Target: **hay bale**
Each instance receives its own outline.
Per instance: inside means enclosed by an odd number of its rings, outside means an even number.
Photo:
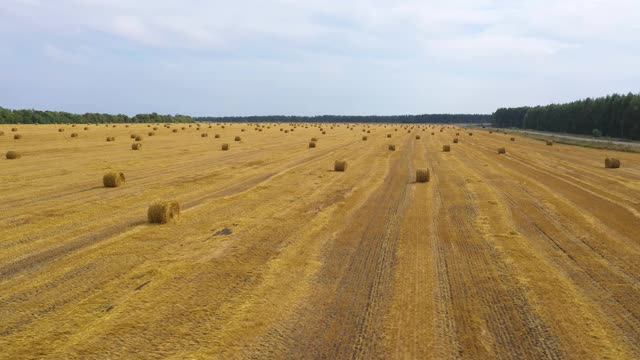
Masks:
[[[344,160],[336,160],[334,164],[334,171],[339,172],[343,172],[346,170],[347,166],[347,162]]]
[[[216,134],[215,133],[214,138],[220,138],[220,134]]]
[[[308,147],[311,148],[316,148],[316,142],[310,141]]]
[[[443,145],[443,152],[450,152],[450,145]]]
[[[418,140],[422,139],[421,138],[421,136],[420,135],[416,135],[415,139],[416,138]]]
[[[107,137],[106,140],[108,142],[110,142],[115,141],[115,137]]]
[[[363,141],[367,141],[368,137],[367,136],[363,136],[362,139]]]
[[[202,133],[201,136],[203,138],[205,138],[209,136],[208,133]]]
[[[433,132],[431,132],[432,137],[434,135],[436,134]]]
[[[221,150],[225,151],[229,150],[229,144],[225,143],[221,145]]]
[[[143,139],[143,137],[141,136],[136,136],[135,139],[135,141],[142,141]]]
[[[393,136],[391,134],[387,134],[387,138],[391,138]]]
[[[84,127],[85,132],[86,131],[90,129],[88,127]]]
[[[134,139],[138,136],[135,134],[131,134],[130,137],[132,139]]]
[[[416,170],[416,182],[422,183],[427,182],[430,180],[430,173],[429,169],[423,168],[421,168]]]
[[[620,166],[621,164],[619,159],[613,158],[606,158],[605,161],[605,168],[620,168]]]
[[[317,138],[313,137],[312,137],[310,141],[315,142],[319,141],[318,140]]]
[[[121,172],[112,172],[105,174],[103,177],[103,183],[104,187],[118,187],[124,185],[125,181],[125,177],[123,173]]]
[[[506,149],[503,147],[497,149],[498,154],[506,154]]]
[[[453,141],[453,143],[458,143],[459,141],[459,139],[458,138],[454,138]]]
[[[159,201],[150,205],[148,209],[148,222],[154,224],[165,224],[169,222],[174,220],[178,220],[180,215],[180,204],[176,201]]]
[[[61,133],[65,131],[65,129],[63,128],[59,128],[58,131],[59,132]]]
[[[393,151],[397,150],[396,149],[396,146],[393,144],[389,144],[388,146],[388,150]]]
[[[325,135],[326,133],[326,131],[322,131],[322,134]]]
[[[132,150],[140,150],[142,146],[142,144],[140,143],[133,143],[132,146]]]
[[[471,132],[468,133],[470,137],[471,136],[474,134]]]
[[[4,136],[5,132],[4,134],[4,131],[0,131],[0,136]]]
[[[78,133],[72,133],[70,137],[72,138],[76,138],[80,136],[79,135]]]
[[[241,141],[241,137],[239,136],[235,136],[234,141]]]
[[[173,129],[172,131],[173,133],[177,133],[178,131],[178,129]]]
[[[23,136],[20,134],[15,134],[14,136],[14,140],[17,140],[22,139]]]
[[[15,159],[19,159],[21,158],[21,154],[15,151],[8,151],[6,154],[6,159],[11,159],[9,160]]]
[[[151,137],[151,136],[155,136],[155,132],[148,132],[148,136]]]
[[[546,144],[547,146],[551,146],[553,145],[553,141],[547,140],[546,139]]]
[[[510,141],[514,142],[515,141],[515,137],[511,137],[510,140]]]
[[[15,127],[10,130],[13,132],[17,132],[18,130],[18,128],[15,128]]]

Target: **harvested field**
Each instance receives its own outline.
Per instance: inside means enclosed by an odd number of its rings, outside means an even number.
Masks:
[[[22,141],[0,136],[0,146],[24,155],[19,161],[2,160],[0,207],[0,359],[250,358],[414,359],[639,359],[640,349],[640,154],[584,148],[521,137],[511,143],[511,136],[477,129],[451,152],[443,152],[443,145],[466,129],[450,126],[419,141],[414,134],[429,127],[416,124],[411,133],[398,130],[393,138],[398,151],[388,151],[388,130],[382,125],[367,126],[373,135],[363,142],[359,126],[324,124],[321,145],[312,151],[302,151],[321,130],[316,125],[297,125],[292,135],[278,129],[293,129],[294,125],[212,124],[213,138],[202,137],[202,131],[179,124],[180,132],[158,125],[155,135],[144,139],[144,151],[132,151],[128,143],[106,143],[107,136],[123,138],[148,131],[146,123],[126,126],[94,126],[76,140],[59,134],[57,125],[19,125]],[[158,199],[175,200],[180,206],[180,217],[161,225],[149,224],[148,209]],[[126,185],[107,189],[100,181],[106,173],[126,173]],[[229,151],[220,151],[222,141],[230,142],[242,131],[242,139]],[[614,170],[603,167],[604,158],[617,158],[623,166]],[[346,172],[334,171],[336,159],[348,161]],[[421,182],[418,169],[429,169],[428,182]],[[507,146],[508,152],[497,156],[496,149]]]

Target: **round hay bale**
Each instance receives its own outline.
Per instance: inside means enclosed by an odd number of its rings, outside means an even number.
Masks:
[[[319,141],[318,140],[316,137],[312,137],[310,141],[315,142]]]
[[[546,144],[547,146],[551,146],[553,145],[553,141],[547,140],[546,139]]]
[[[322,131],[322,134],[325,135],[326,133],[326,131]]]
[[[18,128],[15,128],[15,127],[10,130],[13,132],[17,132],[18,130]]]
[[[9,160],[15,159],[19,159],[21,158],[21,154],[15,151],[8,151],[6,154],[6,159],[11,159]]]
[[[234,141],[241,141],[241,137],[239,136],[235,136]]]
[[[176,201],[159,201],[150,205],[148,209],[148,222],[154,224],[165,224],[169,222],[174,220],[178,220],[180,215],[180,204]]]
[[[0,136],[4,136],[5,132],[4,134],[4,131],[0,131]]]
[[[459,136],[459,132],[456,132],[456,136]]]
[[[110,142],[115,141],[115,137],[107,137],[106,140],[108,142]]]
[[[510,141],[514,142],[515,141],[515,137],[511,137],[510,140]]]
[[[142,146],[142,144],[140,143],[133,143],[132,146],[132,150],[140,150]]]
[[[470,137],[471,136],[474,134],[471,132],[468,133]]]
[[[141,136],[136,136],[135,139],[135,141],[142,141],[143,139],[143,137]]]
[[[69,136],[72,138],[76,138],[79,137],[79,134],[77,133],[73,133]]]
[[[421,168],[416,170],[416,182],[421,183],[428,182],[430,179],[430,173],[429,169],[423,168]]]
[[[241,132],[245,132],[245,129],[241,129]]]
[[[387,138],[391,138],[393,136],[391,134],[387,134]]]
[[[389,144],[388,146],[388,150],[393,151],[397,150],[396,149],[396,146],[393,144]]]
[[[346,170],[347,166],[347,162],[344,160],[336,160],[334,164],[334,171],[339,172],[343,172]]]
[[[362,139],[363,141],[367,141],[368,137],[367,136],[363,136]]]
[[[201,136],[203,138],[205,138],[209,136],[208,133],[202,133]]]
[[[103,183],[104,187],[118,187],[124,185],[125,181],[125,177],[123,173],[121,172],[112,172],[105,174],[103,177]]]
[[[308,147],[311,148],[316,148],[316,142],[310,141]]]
[[[458,143],[459,141],[459,139],[458,138],[454,138],[453,141],[453,143]]]
[[[443,152],[450,152],[450,145],[443,145]]]
[[[85,132],[86,131],[90,129],[88,127],[84,127]]]
[[[499,154],[506,154],[506,149],[503,147],[499,148],[497,150],[498,155]]]
[[[132,139],[134,139],[138,136],[135,134],[131,134],[130,137]]]
[[[148,132],[148,136],[151,137],[151,136],[155,136],[155,132]]]
[[[184,130],[182,131],[186,130],[186,127],[181,127],[181,130]]]
[[[24,137],[20,134],[15,134],[14,136],[14,140],[18,140],[23,138]]]
[[[221,145],[221,150],[225,151],[229,150],[229,144],[225,143]]]
[[[433,132],[431,132],[432,137],[434,135],[436,134]]]
[[[416,138],[418,140],[422,139],[421,138],[421,136],[420,135],[416,135],[415,139]]]
[[[220,134],[216,134],[215,133],[214,138],[220,138]]]
[[[63,128],[59,128],[58,131],[59,132],[61,133],[65,131],[65,129]]]
[[[152,130],[156,131],[159,129],[157,127],[153,127],[153,129]]]
[[[605,168],[620,168],[620,166],[621,164],[619,159],[613,158],[606,158],[605,161]]]
[[[177,133],[178,131],[178,129],[173,129],[172,131],[173,133]]]

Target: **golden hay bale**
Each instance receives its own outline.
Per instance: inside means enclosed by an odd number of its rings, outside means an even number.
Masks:
[[[459,132],[456,132],[456,136],[459,136]]]
[[[70,137],[75,138],[79,137],[78,133],[72,133],[70,136]]]
[[[181,130],[186,130],[186,127],[181,127]]]
[[[60,128],[59,127],[58,132],[63,132],[66,130],[64,128]]]
[[[347,162],[344,160],[336,160],[334,164],[334,171],[339,172],[343,172],[346,170],[347,166]]]
[[[12,128],[11,131],[13,132],[17,132],[18,130],[18,128]]]
[[[499,148],[497,150],[498,155],[499,154],[506,154],[506,149],[503,147]]]
[[[125,177],[123,173],[121,172],[112,172],[105,174],[103,177],[103,183],[104,187],[117,187],[122,186],[125,182]]]
[[[364,141],[365,141],[369,138],[367,136],[363,136],[362,139]]]
[[[178,129],[173,129],[172,131],[173,133],[177,133],[178,131]]]
[[[553,145],[553,141],[547,140],[546,141],[546,145],[551,146]]]
[[[431,135],[435,135],[435,133],[433,132],[431,132]]]
[[[90,129],[88,127],[84,127],[85,132],[86,131]]]
[[[14,137],[15,140],[18,140],[22,138],[23,136],[20,134],[15,134]]]
[[[125,125],[126,128],[129,128],[131,126],[129,125]],[[114,126],[115,128],[115,125]]]
[[[6,159],[19,159],[21,158],[21,154],[15,151],[8,151],[6,154]]]
[[[156,131],[159,129],[157,127],[153,127],[153,129],[152,130]]]
[[[241,137],[239,136],[235,136],[234,141],[241,141]]]
[[[284,133],[289,133],[289,130],[285,130]]]
[[[220,138],[220,134],[216,134],[215,133],[214,138]]]
[[[225,143],[221,145],[221,150],[225,151],[228,150],[229,150],[229,144]]]
[[[415,139],[416,138],[418,140],[422,139],[421,138],[421,136],[420,135],[416,135]]]
[[[393,144],[389,144],[388,146],[388,150],[393,151],[397,150],[396,149],[396,146]]]
[[[245,132],[245,129],[241,129],[241,132]]]
[[[423,168],[421,168],[416,170],[416,182],[422,183],[427,182],[430,180],[430,173],[429,169]]]
[[[391,138],[393,136],[391,134],[387,134],[387,138]]]
[[[468,133],[470,137],[471,136],[474,134],[471,132]]]
[[[514,142],[512,141],[515,141],[515,137],[512,137],[511,136],[510,141]]]
[[[138,136],[135,134],[131,134],[130,137],[132,139],[134,139]]]
[[[150,205],[148,209],[148,222],[155,224],[165,224],[169,222],[169,221],[178,220],[180,215],[180,204],[176,201],[159,201]]]
[[[135,139],[135,141],[142,141],[143,139],[143,137],[141,136],[136,136]]]
[[[453,141],[453,143],[458,143],[459,141],[459,139],[458,138],[454,138]]]
[[[115,137],[107,137],[106,140],[108,142],[110,142],[115,141]]]
[[[323,136],[325,133],[326,135],[326,131],[322,131]]]
[[[201,136],[203,138],[205,138],[209,136],[208,133],[202,133]]]
[[[315,142],[319,141],[318,140],[316,137],[312,137],[310,141]]]
[[[606,158],[605,161],[605,168],[620,168],[620,166],[621,164],[619,159],[613,158]]]
[[[310,141],[308,147],[311,148],[316,148],[316,142]]]
[[[140,150],[142,146],[142,144],[140,143],[133,143],[132,146],[132,150]]]
[[[443,152],[450,152],[450,145],[443,145]]]
[[[155,132],[148,132],[148,136],[151,137],[151,136],[155,136]]]
[[[4,136],[5,132],[4,134],[4,131],[0,131],[0,136]]]

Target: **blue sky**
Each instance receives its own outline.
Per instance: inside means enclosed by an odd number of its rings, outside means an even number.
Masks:
[[[137,113],[150,112],[212,116],[281,114],[292,115],[341,114],[492,113],[497,107],[545,104],[640,90],[640,1],[634,0],[426,0],[420,1],[278,0],[222,1],[184,0],[0,0],[0,106],[11,108],[32,108],[78,112]]]

